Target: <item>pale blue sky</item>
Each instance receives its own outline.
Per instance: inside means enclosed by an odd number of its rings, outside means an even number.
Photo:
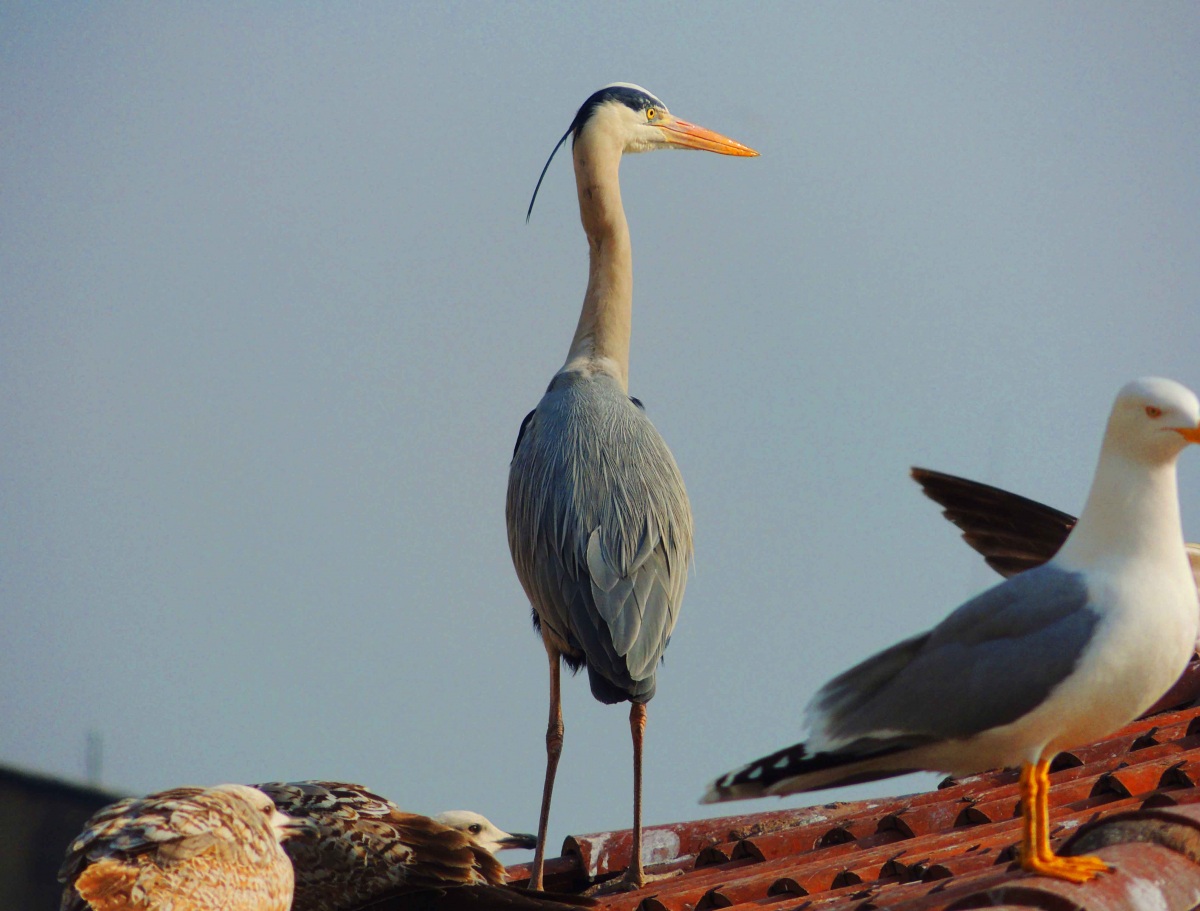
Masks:
[[[636,264],[631,386],[673,449],[689,487],[697,528],[696,568],[648,717],[645,813],[648,824],[801,804],[803,797],[699,808],[695,800],[716,773],[798,739],[801,706],[825,679],[873,650],[929,626],[993,578],[906,477],[911,463],[963,473],[1077,512],[1085,496],[1110,400],[1127,379],[1157,373],[1200,388],[1200,12],[1195,4],[992,4],[715,4],[5,5],[0,8],[0,619],[0,761],[80,778],[87,730],[103,732],[105,785],[136,793],[180,784],[313,777],[360,780],[416,811],[471,807],[516,830],[535,827],[544,757],[546,663],[507,553],[502,507],[516,428],[565,356],[585,284],[586,258],[568,158],[554,161],[528,227],[523,216],[540,167],[586,95],[614,79],[644,84],[678,114],[759,149],[755,161],[698,154],[639,155],[621,169]],[[582,678],[564,682],[565,739],[551,837],[630,825],[630,760],[626,708],[598,706]],[[1200,540],[1200,457],[1181,461],[1184,527]],[[922,778],[836,792],[841,797],[913,790]]]

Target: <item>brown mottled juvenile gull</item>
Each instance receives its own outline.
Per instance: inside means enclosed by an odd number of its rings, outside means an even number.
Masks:
[[[265,794],[247,786],[228,784],[210,788],[183,787],[117,802],[97,812],[69,848],[58,877],[65,885],[60,911],[281,911],[290,909],[293,891],[292,865],[279,843],[305,825],[282,814]]]
[[[484,848],[493,855],[501,850],[512,849],[534,849],[536,845],[536,836],[524,833],[511,833],[505,832],[479,813],[465,810],[453,810],[440,813],[432,817],[435,821],[464,833],[477,845]]]
[[[1200,403],[1192,392],[1170,380],[1147,378],[1125,385],[1112,408],[1089,498],[1066,543],[1047,564],[1019,574],[962,605],[934,629],[884,650],[827,683],[807,707],[808,739],[721,776],[708,788],[707,802],[792,793],[888,777],[922,769],[962,774],[1021,764],[1023,832],[1020,861],[1025,870],[1084,883],[1108,867],[1097,857],[1057,857],[1048,842],[1049,764],[1058,752],[1106,736],[1146,710],[1177,680],[1192,652],[1200,607],[1182,536],[1176,481],[1176,459],[1188,443],[1200,443]]]
[[[282,812],[309,821],[311,829],[286,845],[296,876],[293,911],[350,911],[368,906],[375,911],[396,911],[413,908],[466,908],[561,909],[562,904],[587,904],[586,900],[521,891],[507,887],[504,867],[474,835],[483,833],[488,845],[509,836],[475,813],[464,832],[423,815],[405,812],[389,800],[358,784],[317,780],[258,784]],[[480,833],[469,832],[471,824],[480,824]]]

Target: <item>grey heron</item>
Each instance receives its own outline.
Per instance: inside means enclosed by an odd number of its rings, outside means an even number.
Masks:
[[[550,712],[546,738],[547,764],[530,889],[540,889],[550,802],[563,739],[560,699],[560,660],[575,672],[586,665],[593,695],[607,705],[629,700],[634,766],[634,808],[632,860],[624,882],[636,888],[645,882],[641,858],[641,762],[647,703],[655,693],[655,671],[678,617],[692,551],[692,517],[682,478],[666,444],[628,388],[632,295],[631,243],[617,178],[623,153],[675,148],[703,150],[742,157],[759,153],[724,136],[673,117],[660,100],[639,86],[618,82],[598,90],[583,103],[542,170],[526,219],[554,154],[570,136],[580,214],[589,249],[588,282],[578,322],[566,359],[538,404],[521,425],[510,468],[506,504],[508,539],[517,574],[530,603],[550,664]]]
[[[1126,385],[1116,399],[1107,426],[1092,487],[1082,513],[1062,548],[1049,562],[1008,579],[959,607],[935,628],[882,651],[828,682],[807,707],[808,739],[720,777],[709,787],[706,802],[793,793],[888,777],[924,769],[959,775],[1020,764],[1023,821],[1021,864],[1025,870],[1082,883],[1108,868],[1100,858],[1056,856],[1049,842],[1049,765],[1058,752],[1108,735],[1145,711],[1179,678],[1193,650],[1200,606],[1182,536],[1175,461],[1188,443],[1200,443],[1200,403],[1192,392],[1170,380],[1147,378]]]

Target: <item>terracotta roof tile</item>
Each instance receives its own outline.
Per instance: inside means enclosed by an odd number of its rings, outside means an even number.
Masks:
[[[971,908],[1106,911],[1110,909],[1188,910],[1200,904],[1200,704],[1200,661],[1193,661],[1175,688],[1146,716],[1108,738],[1061,755],[1052,767],[1051,818],[1055,839],[1067,852],[1098,853],[1117,869],[1081,886],[1024,873],[1013,864],[1013,847],[1019,838],[1017,771],[999,770],[946,782],[936,791],[894,798],[829,804],[649,827],[645,830],[647,873],[676,873],[637,892],[600,897],[600,907],[612,911],[703,911],[714,908],[826,911],[964,911]],[[630,833],[626,830],[567,838],[563,857],[546,862],[546,888],[575,892],[620,874],[629,862]],[[512,883],[528,880],[528,865],[509,868]]]

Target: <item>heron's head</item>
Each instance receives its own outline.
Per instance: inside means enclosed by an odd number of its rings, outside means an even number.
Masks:
[[[433,817],[435,821],[466,834],[474,844],[493,854],[500,850],[514,848],[523,848],[532,849],[536,847],[536,836],[519,833],[509,833],[501,830],[485,817],[478,813],[462,810],[455,810],[441,813]]]
[[[695,149],[736,156],[753,157],[759,155],[756,151],[718,133],[674,117],[660,100],[644,88],[628,83],[614,83],[594,92],[579,109],[568,131],[576,144],[587,132],[600,131],[610,136],[625,154],[667,148]]]
[[[759,152],[723,135],[675,117],[658,98],[642,87],[629,83],[613,83],[594,92],[578,110],[570,126],[553,150],[542,171],[527,213],[527,221],[546,171],[560,146],[571,136],[573,146],[585,139],[603,140],[618,154],[673,148],[701,150],[742,157],[756,157]]]

